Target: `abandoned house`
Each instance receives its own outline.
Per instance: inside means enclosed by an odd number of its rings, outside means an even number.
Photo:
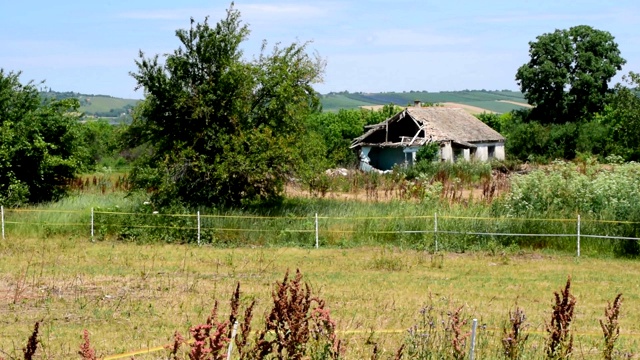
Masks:
[[[493,159],[503,160],[505,156],[504,146],[505,138],[487,125],[461,108],[433,107],[422,107],[419,102],[413,107],[409,107],[381,123],[364,127],[366,132],[352,142],[351,148],[359,150],[360,164],[360,169],[368,171],[373,168],[381,170],[390,170],[397,164],[405,164],[410,165],[416,162],[416,153],[421,146],[434,142],[440,145],[439,157],[440,161],[477,160],[485,161]]]

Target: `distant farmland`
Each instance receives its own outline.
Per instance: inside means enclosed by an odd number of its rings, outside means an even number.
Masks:
[[[503,113],[529,107],[521,92],[513,91],[506,91],[467,90],[463,91],[441,92],[414,91],[410,92],[359,93],[349,93],[345,92],[320,95],[323,111],[337,111],[341,109],[353,109],[364,106],[386,105],[391,103],[401,106],[405,106],[419,100],[425,103],[450,103],[466,105],[469,111],[474,112],[471,107],[483,109],[489,112]],[[71,92],[50,92],[42,92],[42,97],[59,99],[70,98],[77,98],[80,102],[80,111],[90,116],[115,118],[128,113],[141,100],[119,98],[106,95],[90,95]]]
[[[485,109],[490,112],[503,113],[518,109],[522,109],[528,107],[527,103],[522,93],[514,91],[498,91],[472,90],[470,91],[440,92],[407,92],[399,93],[395,92],[383,93],[332,93],[320,96],[324,111],[336,111],[343,108],[356,108],[360,106],[383,105],[391,103],[402,106],[413,103],[416,99],[426,103],[456,103],[475,107]]]

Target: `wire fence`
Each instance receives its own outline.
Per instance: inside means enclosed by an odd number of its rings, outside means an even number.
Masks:
[[[156,211],[145,213],[94,210],[72,210],[10,209],[0,206],[0,218],[3,240],[12,235],[46,236],[61,233],[85,234],[93,241],[113,237],[124,240],[144,241],[162,240],[173,242],[191,242],[199,244],[244,245],[286,244],[318,247],[344,244],[348,242],[353,245],[375,242],[382,243],[398,241],[420,246],[431,251],[451,250],[471,244],[486,245],[488,241],[537,247],[554,247],[574,251],[577,256],[581,255],[582,242],[586,239],[600,241],[591,247],[597,251],[613,244],[627,244],[631,240],[633,246],[638,247],[640,222],[592,219],[582,219],[580,215],[573,219],[453,216],[444,214],[405,216],[325,216],[316,213],[306,216],[267,216],[223,214],[203,214],[199,211],[192,214],[164,214]]]

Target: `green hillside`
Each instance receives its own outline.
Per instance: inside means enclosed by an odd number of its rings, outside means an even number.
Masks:
[[[426,103],[435,103],[452,102],[481,108],[489,111],[501,113],[508,112],[515,109],[523,109],[526,105],[526,101],[520,92],[504,90],[500,91],[474,90],[464,90],[466,91],[444,92],[427,92],[421,91],[377,93],[350,93],[346,92],[336,93],[332,93],[320,96],[324,111],[336,111],[342,108],[355,108],[360,106],[381,105],[392,103],[402,106],[413,103],[416,99]],[[524,104],[522,106],[504,101],[509,101]]]
[[[450,92],[431,92],[421,91],[399,92],[369,93],[353,93],[343,92],[320,95],[323,111],[337,111],[341,109],[351,109],[365,106],[394,104],[404,106],[418,100],[424,103],[438,103],[451,102],[480,108],[499,113],[503,113],[524,108],[526,101],[520,92],[504,90],[500,91],[474,90],[466,90]],[[63,92],[47,91],[40,94],[45,98],[63,99],[68,98],[77,98],[80,102],[80,111],[91,117],[123,118],[130,118],[130,112],[140,100],[119,98],[106,95],[91,95],[72,92]],[[504,101],[508,101],[524,104],[522,106]]]
[[[80,104],[80,111],[86,115],[92,117],[119,118],[130,118],[130,112],[140,100],[133,99],[126,99],[113,97],[106,95],[95,95],[83,94],[72,92],[63,92],[47,91],[41,93],[42,98],[59,100],[69,98],[75,98],[79,100]]]

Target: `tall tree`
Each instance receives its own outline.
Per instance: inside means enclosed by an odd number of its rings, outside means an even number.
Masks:
[[[67,181],[75,177],[81,165],[79,154],[78,130],[79,102],[75,99],[67,99],[59,101],[42,101],[34,83],[21,84],[19,80],[20,73],[6,72],[0,68],[0,204],[7,206],[19,206],[24,204],[54,200],[65,194]]]
[[[608,32],[581,25],[565,30],[558,30],[538,36],[536,41],[530,42],[530,61],[519,68],[516,75],[516,79],[529,104],[534,106],[531,117],[544,123],[555,123],[574,122],[601,111],[604,107],[609,82],[626,61],[622,57],[613,36]]]
[[[275,46],[269,54],[264,43],[261,55],[252,61],[245,61],[240,47],[250,34],[247,25],[242,24],[239,13],[232,4],[225,17],[212,28],[207,21],[195,23],[192,18],[190,29],[175,31],[181,46],[160,63],[157,56],[147,59],[141,51],[137,72],[131,74],[145,92],[146,98],[134,113],[134,119],[128,133],[129,145],[148,145],[151,153],[132,172],[134,183],[139,187],[155,190],[155,200],[165,204],[175,201],[189,205],[240,205],[247,202],[277,200],[281,196],[285,179],[304,163],[305,152],[301,151],[306,133],[303,122],[306,116],[320,106],[312,84],[321,80],[324,62],[317,56],[307,54],[307,44],[294,43],[285,47]]]
[[[621,156],[626,160],[636,161],[640,160],[640,98],[638,95],[640,91],[640,74],[631,72],[623,77],[624,84],[617,84],[614,88],[614,92],[609,96],[608,103],[604,110],[595,118],[597,122],[608,129],[609,135],[606,142],[606,153]]]

